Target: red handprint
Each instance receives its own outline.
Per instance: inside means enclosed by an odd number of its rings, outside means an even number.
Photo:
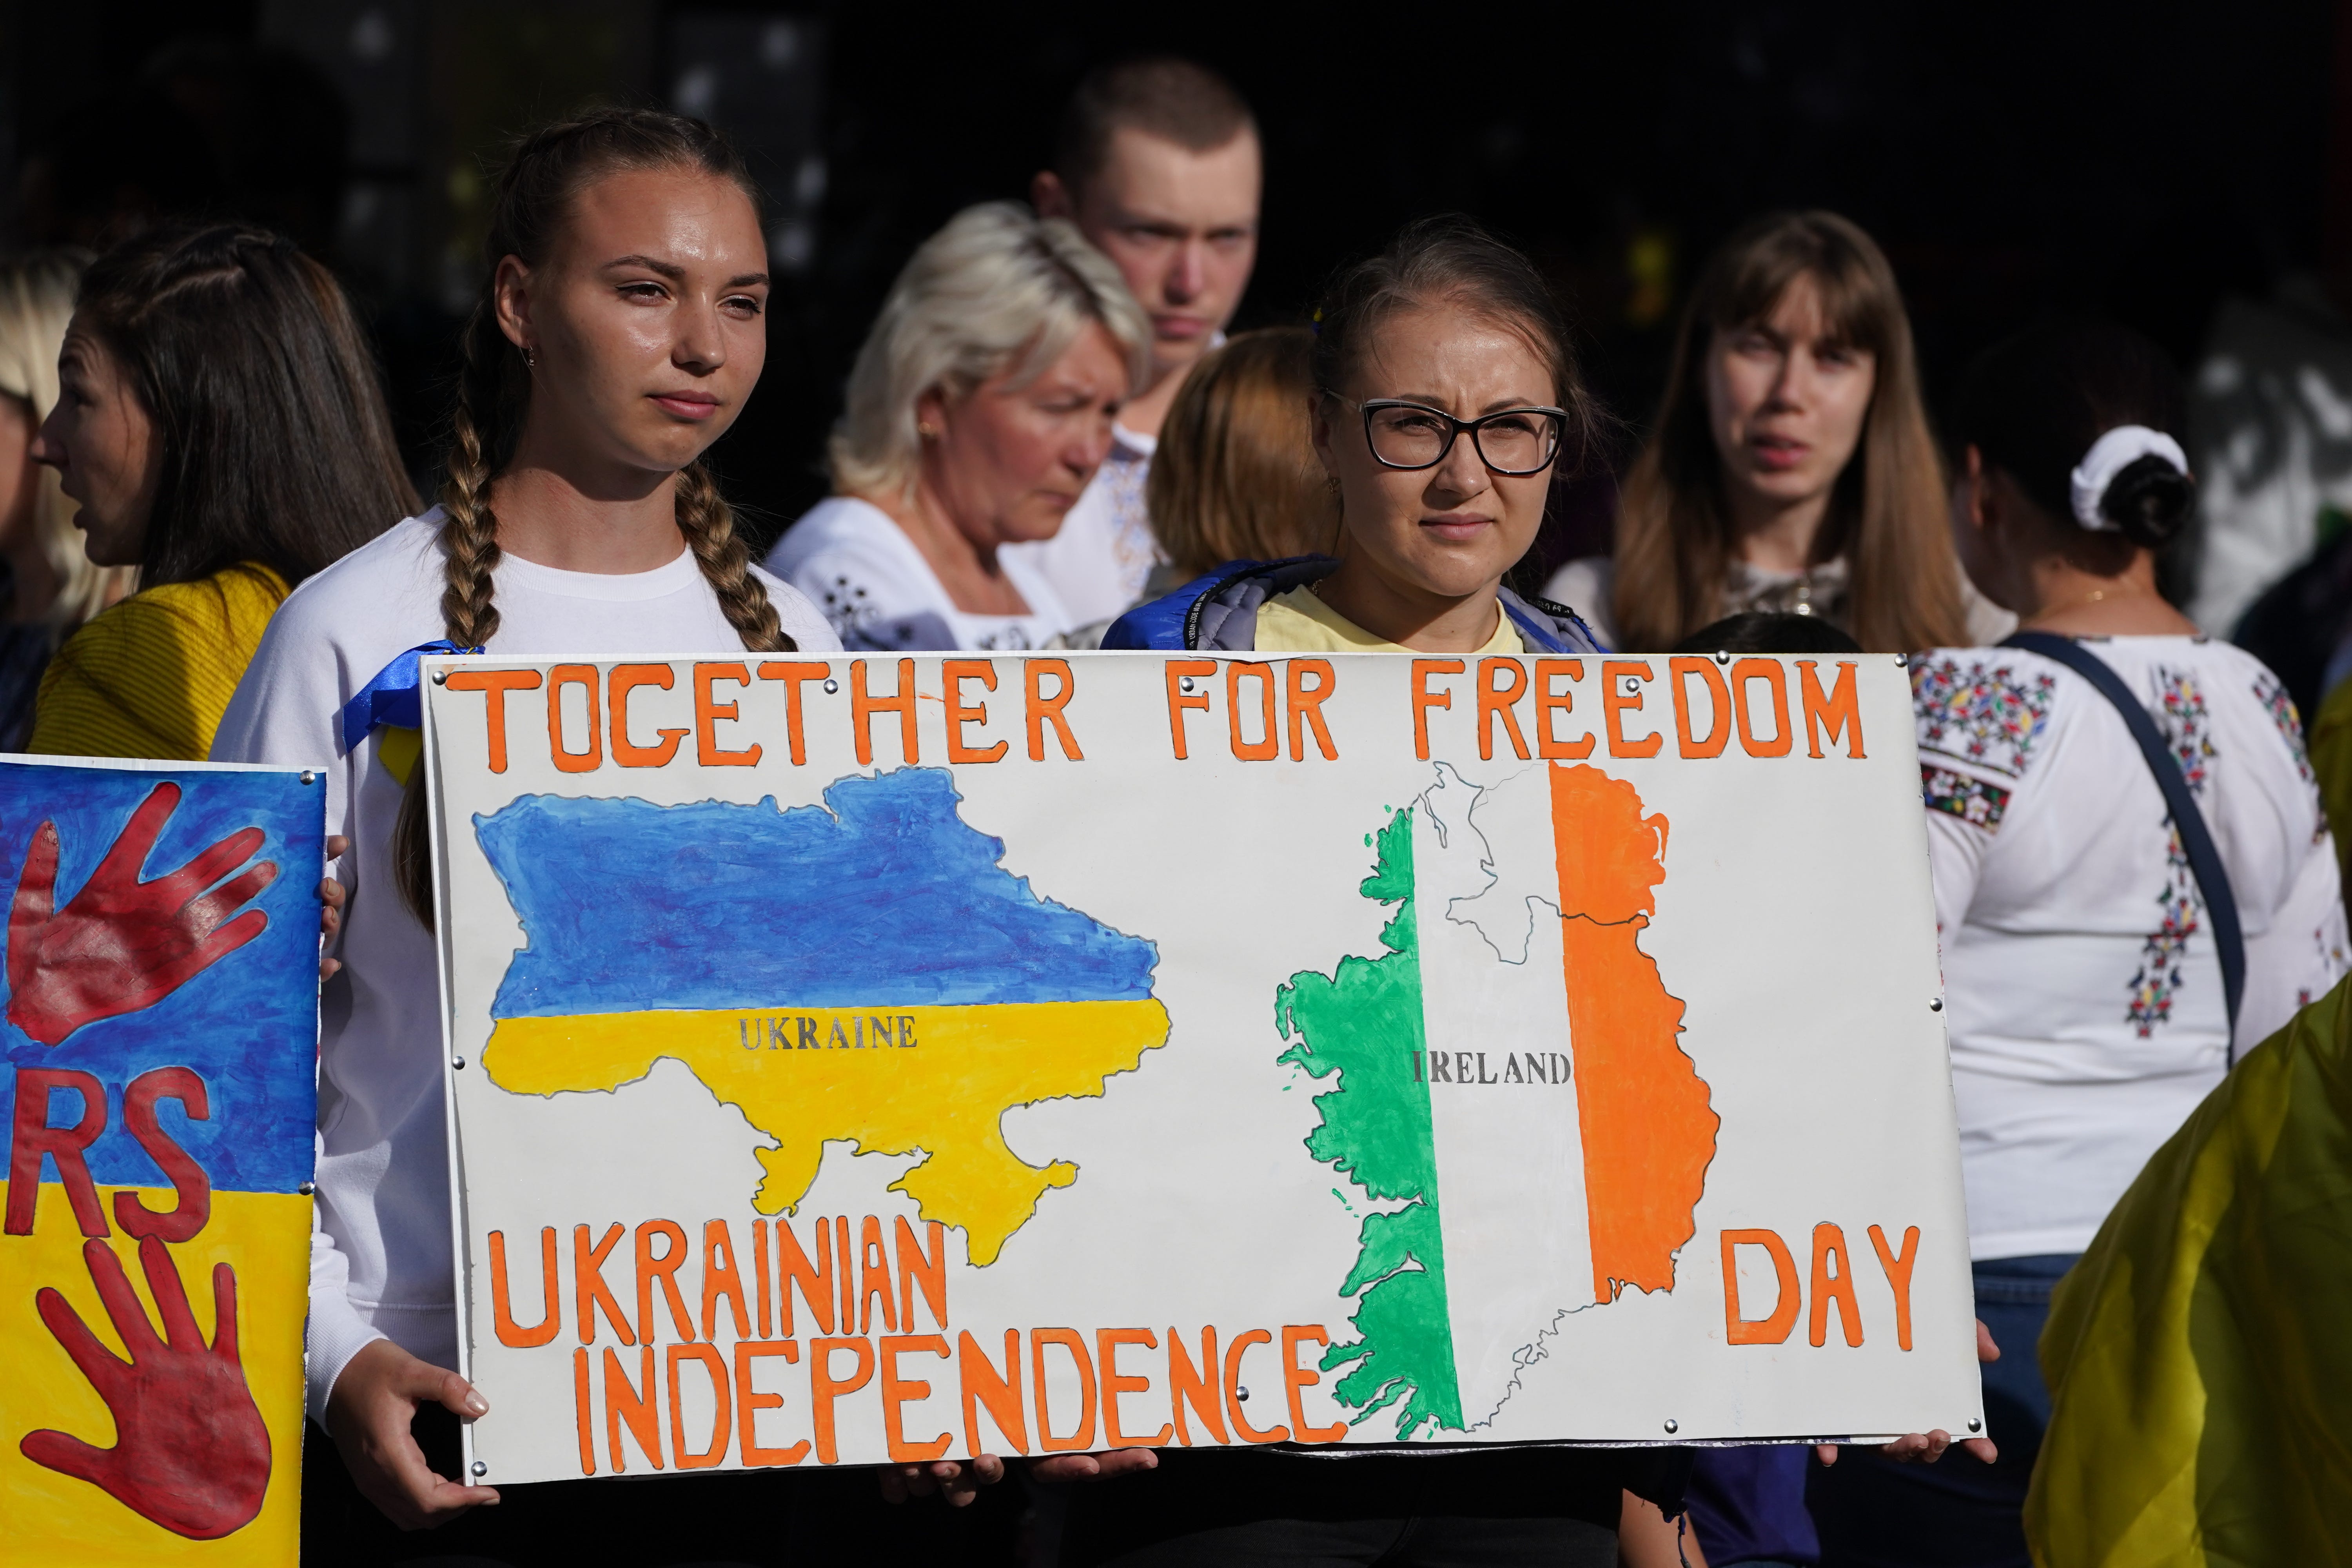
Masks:
[[[55,1429],[31,1432],[19,1446],[33,1462],[97,1485],[142,1517],[184,1536],[205,1541],[227,1535],[249,1522],[260,1510],[272,1468],[269,1436],[245,1379],[237,1349],[236,1279],[226,1261],[212,1271],[216,1321],[214,1343],[207,1349],[164,1244],[152,1236],[140,1243],[140,1259],[165,1331],[160,1340],[113,1252],[100,1240],[85,1242],[84,1257],[103,1305],[131,1358],[127,1364],[109,1352],[57,1289],[44,1288],[36,1297],[39,1316],[108,1405],[118,1433],[116,1447],[103,1450]]]
[[[84,1024],[147,1008],[266,929],[268,917],[257,909],[227,918],[269,886],[278,872],[274,862],[261,861],[207,894],[206,889],[245,861],[266,838],[260,827],[247,827],[205,848],[177,871],[146,881],[138,879],[147,857],[182,795],[177,784],[161,783],[136,809],[98,868],[62,911],[52,912],[60,840],[54,821],[45,821],[32,838],[9,915],[5,970],[10,991],[6,1018],[37,1042],[55,1047]]]

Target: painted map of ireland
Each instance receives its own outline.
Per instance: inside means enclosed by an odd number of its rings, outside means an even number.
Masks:
[[[1004,843],[963,823],[949,773],[908,768],[834,783],[820,807],[713,802],[664,807],[637,800],[527,795],[475,822],[478,839],[520,919],[527,940],[498,987],[482,1068],[498,1088],[528,1095],[614,1089],[644,1077],[658,1058],[676,1058],[772,1140],[754,1204],[762,1214],[792,1214],[816,1177],[824,1142],[846,1140],[861,1152],[924,1155],[897,1184],[929,1219],[965,1230],[972,1265],[991,1265],[1048,1188],[1070,1185],[1078,1173],[1066,1161],[1033,1167],[1005,1146],[1000,1122],[1010,1109],[1053,1098],[1096,1096],[1168,1037],[1168,1014],[1151,994],[1156,946],[1042,897],[1000,865]]]
[[[1689,1240],[1718,1124],[1706,1087],[1677,1042],[1683,1008],[1639,943],[1664,875],[1665,818],[1645,814],[1634,787],[1588,766],[1538,765],[1482,789],[1439,763],[1434,785],[1381,826],[1361,896],[1392,908],[1378,958],[1343,957],[1334,973],[1298,973],[1276,994],[1276,1025],[1292,1044],[1282,1058],[1327,1081],[1307,1149],[1382,1205],[1362,1221],[1360,1256],[1341,1291],[1357,1299],[1353,1338],[1331,1346],[1322,1361],[1354,1423],[1391,1411],[1401,1437],[1489,1423],[1566,1313],[1615,1301],[1626,1289],[1672,1290],[1678,1250]],[[1495,844],[1549,847],[1550,854],[1496,856]]]

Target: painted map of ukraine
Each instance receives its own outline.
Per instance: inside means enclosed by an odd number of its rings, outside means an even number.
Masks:
[[[1150,993],[1157,947],[1039,896],[999,864],[1005,845],[962,822],[951,777],[942,770],[910,768],[834,783],[820,807],[709,802],[666,807],[636,800],[526,796],[474,823],[479,843],[506,889],[527,934],[493,1001],[494,1026],[481,1066],[499,1088],[530,1095],[616,1089],[673,1057],[774,1142],[754,1204],[763,1214],[792,1213],[815,1179],[824,1142],[847,1140],[862,1152],[924,1155],[897,1184],[929,1219],[965,1230],[971,1264],[990,1265],[1047,1188],[1071,1184],[1075,1164],[1028,1165],[1005,1145],[1000,1121],[1010,1109],[1048,1099],[1095,1096],[1168,1037],[1168,1015]]]
[[[1654,917],[1669,826],[1628,784],[1591,766],[1538,765],[1481,787],[1438,763],[1435,783],[1368,839],[1378,861],[1360,895],[1392,910],[1378,957],[1344,956],[1333,973],[1298,973],[1276,994],[1276,1027],[1294,1043],[1281,1058],[1326,1081],[1307,1149],[1388,1207],[1362,1218],[1358,1259],[1340,1289],[1358,1300],[1354,1338],[1330,1346],[1321,1365],[1344,1371],[1334,1391],[1357,1423],[1389,1409],[1402,1437],[1487,1426],[1570,1313],[1614,1303],[1626,1289],[1672,1290],[1678,1250],[1689,1241],[1718,1125],[1706,1086],[1678,1043],[1683,1008],[1638,941]]]

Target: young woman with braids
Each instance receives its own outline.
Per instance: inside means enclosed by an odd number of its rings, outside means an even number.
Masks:
[[[705,124],[664,113],[610,110],[545,128],[523,141],[498,183],[486,248],[486,286],[468,326],[441,506],[400,524],[295,591],[274,622],[219,731],[215,759],[282,763],[342,756],[329,774],[331,827],[352,839],[341,877],[353,890],[339,952],[344,966],[326,994],[320,1070],[320,1141],[309,1336],[310,1406],[341,1458],[317,1438],[305,1466],[305,1554],[340,1563],[421,1559],[394,1531],[445,1524],[499,1495],[457,1480],[456,1419],[482,1415],[488,1403],[457,1375],[434,948],[423,922],[423,858],[401,856],[395,825],[421,801],[415,731],[378,728],[346,751],[340,714],[371,679],[436,639],[499,653],[597,658],[651,649],[837,650],[828,626],[797,593],[757,569],[700,458],[741,410],[763,366],[767,262],[753,189],[733,152]],[[501,1558],[635,1562],[641,1493],[582,1485],[538,1488],[445,1531],[436,1548]],[[680,1554],[765,1559],[772,1548],[697,1536],[667,1510],[645,1536]],[[755,1531],[761,1510],[717,1508],[697,1517]]]

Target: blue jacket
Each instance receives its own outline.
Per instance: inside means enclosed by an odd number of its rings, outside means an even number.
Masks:
[[[1269,599],[1329,574],[1339,563],[1328,556],[1308,555],[1274,563],[1232,562],[1164,596],[1132,608],[1112,624],[1100,645],[1105,649],[1181,651],[1253,651],[1258,608]],[[1528,600],[1504,587],[1499,595],[1506,613],[1530,647],[1540,652],[1576,654],[1605,652],[1584,622],[1571,609],[1539,598]]]

